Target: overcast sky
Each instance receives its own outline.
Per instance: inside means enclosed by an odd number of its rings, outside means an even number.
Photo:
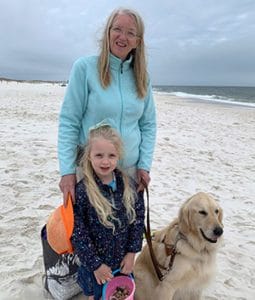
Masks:
[[[145,41],[147,48],[148,67],[153,84],[178,85],[234,85],[255,86],[255,0],[131,0],[125,1],[102,0],[0,0],[0,77],[21,79],[67,80],[73,63],[79,56],[98,54],[98,44],[106,19],[113,9],[119,7],[128,7],[137,10],[144,19],[146,32]]]

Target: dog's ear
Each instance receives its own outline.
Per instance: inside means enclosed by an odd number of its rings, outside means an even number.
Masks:
[[[187,205],[188,200],[187,202],[183,203],[185,204],[180,208],[179,215],[179,226],[180,230],[183,234],[187,233],[190,229],[190,212]]]

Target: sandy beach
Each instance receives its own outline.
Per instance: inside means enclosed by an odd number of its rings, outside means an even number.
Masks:
[[[209,192],[218,199],[224,211],[224,243],[217,258],[218,271],[215,279],[204,293],[204,300],[255,300],[255,198],[255,108],[207,103],[154,93],[157,108],[158,132],[154,161],[151,173],[152,178],[150,191],[151,226],[153,230],[159,229],[166,225],[177,215],[180,205],[189,197],[199,191]],[[42,276],[44,271],[40,235],[40,231],[53,209],[62,203],[62,196],[58,187],[59,178],[57,154],[57,137],[58,115],[65,90],[60,84],[13,82],[0,81],[0,176],[1,180],[0,225],[1,261],[0,284],[0,300],[47,299],[43,293]]]

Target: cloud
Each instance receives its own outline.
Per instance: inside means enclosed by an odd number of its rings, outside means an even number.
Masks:
[[[157,84],[187,84],[230,85],[254,85],[255,68],[253,63],[255,58],[254,45],[255,29],[253,20],[255,10],[250,9],[242,2],[245,5],[231,8],[224,1],[220,7],[214,6],[198,12],[190,8],[181,11],[178,9],[173,11],[174,17],[171,16],[171,26],[161,26],[169,31],[161,36],[150,39],[150,69],[153,81]],[[156,56],[165,58],[163,59],[154,60]]]
[[[187,0],[143,1],[122,1],[122,5],[136,9],[143,16],[146,28],[146,42],[150,73],[154,84],[241,84],[254,85],[254,69],[255,53],[253,44],[255,33],[255,2],[251,0],[227,0],[223,1],[207,0]],[[2,0],[0,15],[0,37],[1,41],[0,54],[0,76],[7,76],[15,78],[61,80],[67,79],[73,61],[80,56],[85,55],[96,54],[98,50],[98,41],[101,37],[102,29],[110,12],[121,4],[116,0],[87,1],[77,0],[72,2],[65,0],[11,0]]]

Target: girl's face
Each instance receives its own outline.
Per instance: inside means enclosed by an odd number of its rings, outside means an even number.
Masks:
[[[94,171],[104,184],[107,184],[112,181],[113,178],[112,173],[115,168],[116,168],[119,158],[119,154],[118,154],[115,146],[108,140],[102,138],[98,139],[96,138],[91,141],[91,146],[89,158]]]
[[[110,50],[112,54],[124,61],[130,52],[131,50],[136,48],[139,42],[139,38],[137,36],[137,30],[134,19],[131,16],[127,15],[117,15],[114,20],[112,25],[110,29]]]

